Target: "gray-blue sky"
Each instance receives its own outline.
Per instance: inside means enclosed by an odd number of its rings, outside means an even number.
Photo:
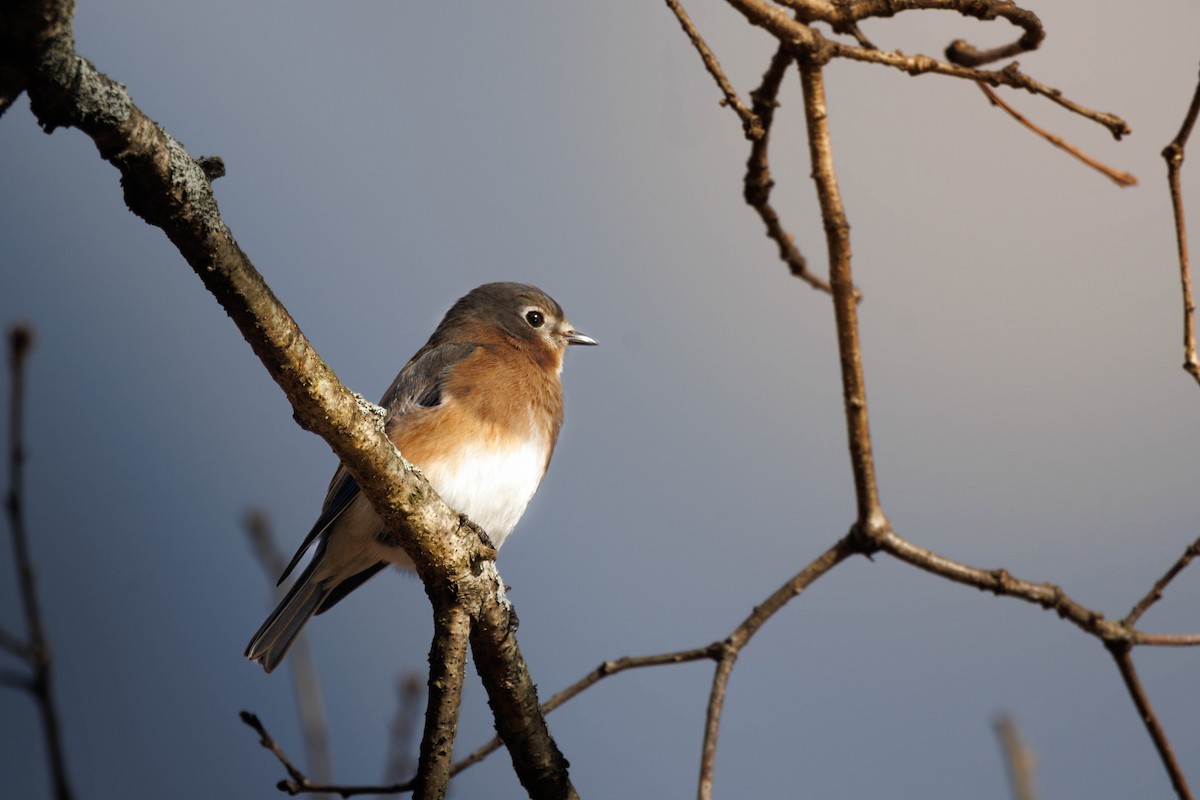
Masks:
[[[544,693],[558,690],[606,658],[695,646],[723,636],[766,594],[847,530],[853,511],[829,301],[788,276],[739,193],[746,143],[667,9],[655,3],[485,5],[80,2],[77,46],[195,155],[220,154],[229,166],[216,194],[234,234],[323,355],[353,389],[377,397],[456,297],[483,281],[524,280],[546,288],[602,347],[569,354],[567,424],[548,477],[499,562],[522,618],[521,644]],[[1124,144],[1032,97],[1007,95],[1033,117],[1143,181],[1123,192],[1014,125],[967,83],[836,63],[827,78],[835,154],[853,230],[868,383],[883,500],[900,532],[947,555],[1062,585],[1082,602],[1120,616],[1197,533],[1198,389],[1181,371],[1178,283],[1160,150],[1175,132],[1195,81],[1200,8],[1177,0],[1140,19],[1124,3],[1031,2],[1050,31],[1043,50],[1020,59],[1025,69],[1084,103],[1122,114],[1135,130]],[[30,379],[28,505],[72,768],[81,797],[267,797],[281,771],[235,718],[239,708],[255,709],[292,753],[300,753],[286,672],[266,677],[240,655],[270,601],[239,524],[247,506],[263,507],[289,550],[315,517],[334,463],[326,445],[295,427],[282,395],[164,236],[124,210],[116,173],[78,131],[41,135],[22,101],[0,121],[0,320],[30,319],[39,330]],[[847,563],[775,619],[746,651],[734,674],[716,771],[719,795],[1007,797],[989,720],[1009,710],[1035,749],[1046,796],[1161,797],[1170,789],[1109,659],[1096,643],[1032,607],[949,585],[885,560]],[[585,797],[688,797],[693,791],[710,668],[693,665],[614,677],[550,717]],[[337,777],[359,783],[381,774],[397,671],[422,667],[429,637],[427,605],[418,582],[387,573],[309,628],[327,694]],[[788,78],[774,141],[778,205],[814,266],[825,258],[805,154],[796,80]],[[1196,652],[1138,652],[1147,685],[1194,781],[1200,721]],[[0,772],[16,797],[38,797],[46,785],[35,716],[25,696],[0,692]],[[688,7],[743,92],[761,76],[769,42],[719,2]],[[996,44],[1012,33],[943,14],[912,14],[866,27],[879,45],[935,52],[959,34]],[[1145,622],[1156,631],[1196,630],[1197,580],[1187,574]],[[460,778],[459,797],[521,797],[502,754]],[[463,712],[463,752],[491,732],[485,700],[473,682]],[[0,620],[16,626],[15,592],[0,578]]]

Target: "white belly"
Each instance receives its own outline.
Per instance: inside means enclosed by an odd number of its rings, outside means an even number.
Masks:
[[[539,443],[530,442],[508,449],[498,449],[469,445],[455,452],[451,458],[423,464],[421,469],[436,491],[451,507],[465,514],[474,522],[484,529],[495,546],[499,547],[515,527],[539,485],[546,468],[546,448]]]

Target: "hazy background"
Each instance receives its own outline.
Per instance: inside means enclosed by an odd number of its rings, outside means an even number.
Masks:
[[[322,354],[351,388],[377,398],[457,297],[487,280],[526,280],[548,290],[602,347],[570,352],[566,367],[567,421],[548,476],[499,563],[521,616],[520,644],[546,697],[609,658],[699,646],[724,636],[766,595],[848,530],[854,512],[830,300],[788,275],[740,193],[747,143],[669,10],[658,2],[474,4],[82,2],[75,25],[78,48],[195,155],[220,154],[229,168],[216,193],[233,233]],[[1183,371],[1177,262],[1160,150],[1177,131],[1197,76],[1200,5],[1183,0],[1145,5],[1063,0],[1027,3],[1048,25],[1047,42],[1021,66],[1080,102],[1123,115],[1135,132],[1123,143],[1037,98],[1004,92],[1026,114],[1142,180],[1124,191],[1015,125],[968,83],[842,62],[827,70],[835,155],[851,225],[881,497],[897,529],[920,544],[969,563],[1061,584],[1077,601],[1120,617],[1199,533],[1200,388]],[[77,130],[41,135],[23,98],[0,122],[0,322],[29,319],[39,332],[29,380],[27,504],[72,776],[81,798],[270,798],[283,771],[236,716],[254,709],[293,756],[302,757],[287,671],[266,676],[241,653],[269,608],[269,584],[251,557],[240,520],[250,506],[266,511],[289,555],[316,516],[335,462],[326,444],[294,425],[285,398],[167,239],[124,209],[117,174]],[[717,759],[718,797],[1009,797],[990,722],[1008,710],[1036,752],[1044,797],[1169,797],[1169,783],[1107,653],[1050,612],[946,583],[882,558],[848,562],[777,616],[746,649],[733,675]],[[549,718],[583,798],[693,796],[711,667],[707,662],[612,677]],[[431,625],[419,582],[389,572],[309,627],[326,695],[337,779],[371,783],[382,774],[398,673],[424,667]],[[822,273],[826,255],[807,162],[796,72],[786,79],[774,142],[775,201],[803,251]],[[1186,771],[1200,783],[1200,651],[1139,651],[1135,659]],[[42,738],[29,697],[0,691],[0,779],[11,798],[47,796]],[[760,80],[771,40],[715,0],[687,5],[744,96]],[[931,12],[865,25],[878,45],[935,54],[955,36],[994,46],[1016,30]],[[1200,574],[1193,568],[1144,621],[1150,631],[1200,631]],[[455,781],[457,798],[524,796],[502,752]],[[462,712],[460,754],[491,737],[490,713],[473,672]],[[8,544],[0,558],[0,625],[21,631]],[[1200,231],[1200,164],[1185,168],[1193,230]]]

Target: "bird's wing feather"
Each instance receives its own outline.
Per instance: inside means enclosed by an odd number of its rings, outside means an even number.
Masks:
[[[388,410],[390,416],[403,415],[424,408],[430,408],[441,404],[444,385],[453,367],[480,347],[479,344],[467,342],[448,342],[435,345],[431,343],[422,348],[401,371],[382,398],[381,405]]]
[[[313,542],[327,529],[358,495],[359,488],[357,483],[344,467],[339,465],[331,483],[322,512],[280,577],[277,585],[281,583],[290,575]]]
[[[386,562],[380,562],[344,580],[335,586],[323,600],[315,612],[316,615],[320,615],[342,600],[351,592],[363,584],[386,566]]]
[[[454,365],[474,352],[480,345],[474,343],[458,342],[435,344],[431,342],[415,355],[401,371],[381,400],[381,405],[388,410],[390,420],[421,409],[438,406],[443,400],[442,391],[449,373]],[[291,574],[307,550],[329,527],[359,494],[359,485],[340,464],[332,479],[321,514],[279,579],[280,584]],[[332,605],[335,601],[324,604],[326,608]]]

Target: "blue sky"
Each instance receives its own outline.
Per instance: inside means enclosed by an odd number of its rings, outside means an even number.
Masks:
[[[456,298],[487,280],[523,280],[545,288],[602,347],[568,354],[567,421],[548,476],[498,562],[521,616],[520,642],[543,694],[556,692],[606,659],[699,646],[723,637],[763,598],[848,530],[854,513],[830,301],[787,275],[740,192],[747,145],[668,9],[658,4],[192,4],[135,2],[79,3],[76,46],[195,155],[220,154],[229,169],[215,193],[234,235],[320,352],[351,388],[377,398]],[[900,533],[951,558],[1061,585],[1080,602],[1120,617],[1197,535],[1198,386],[1180,370],[1180,299],[1161,149],[1176,132],[1196,78],[1199,8],[1177,0],[1141,20],[1120,3],[1034,2],[1049,37],[1021,66],[1080,102],[1123,115],[1135,131],[1124,143],[1038,99],[1006,93],[1024,113],[1142,181],[1123,191],[1010,122],[967,83],[843,63],[828,69],[830,126],[853,238],[869,399],[883,504]],[[0,120],[0,322],[29,319],[39,331],[29,377],[27,505],[73,776],[81,797],[269,797],[282,772],[236,716],[253,709],[294,756],[301,751],[286,671],[267,676],[240,655],[271,601],[240,524],[248,507],[263,509],[289,553],[315,518],[335,463],[326,444],[295,426],[284,397],[167,239],[124,209],[116,172],[77,130],[41,134],[22,100]],[[746,649],[733,675],[718,756],[717,796],[1008,797],[990,721],[1008,711],[1037,753],[1039,783],[1046,797],[1166,797],[1170,786],[1104,649],[1047,612],[946,583],[882,558],[847,562],[775,618]],[[711,667],[695,664],[615,676],[549,718],[583,797],[693,796]],[[309,627],[331,722],[336,777],[357,784],[382,775],[397,674],[423,667],[431,626],[418,581],[387,572]],[[824,256],[794,74],[786,80],[774,143],[775,199],[800,248],[822,272]],[[1199,780],[1200,653],[1138,651],[1143,678],[1193,782]],[[16,798],[44,796],[47,786],[36,716],[26,696],[0,691],[0,772]],[[759,81],[770,41],[718,2],[687,6],[743,95]],[[934,53],[958,35],[999,44],[1011,31],[943,14],[911,14],[865,27],[878,45]],[[1144,622],[1156,632],[1196,631],[1200,581],[1186,573]],[[523,797],[502,753],[458,780],[456,797]],[[489,710],[472,674],[461,718],[461,753],[490,737]],[[20,617],[12,579],[0,577],[0,622],[16,630]],[[1184,168],[1193,220],[1200,206],[1200,179]]]

